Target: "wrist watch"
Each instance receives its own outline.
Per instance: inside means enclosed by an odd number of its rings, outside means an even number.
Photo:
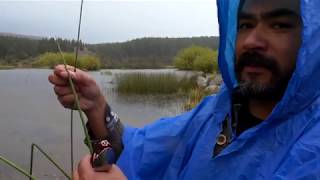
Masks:
[[[109,135],[103,138],[88,141],[88,139],[85,139],[85,144],[91,143],[90,144],[92,145],[93,149],[93,153],[91,157],[91,159],[92,165],[95,171],[100,172],[107,172],[116,161],[116,154],[112,147],[111,143],[107,140],[111,140],[112,136],[109,136],[113,134],[117,123],[119,120],[119,118],[116,113],[114,113],[111,109],[109,105],[107,105],[106,108],[106,124],[109,134]],[[91,137],[92,133],[91,129],[87,126],[88,130],[89,128],[89,133]]]
[[[107,129],[110,131],[112,131],[114,128],[116,124],[119,120],[119,119],[118,115],[114,112],[112,110],[110,106],[108,105],[107,104],[106,111],[106,119]]]
[[[105,140],[98,140],[92,141],[94,152],[92,155],[92,159],[91,159],[94,170],[98,172],[106,172],[111,168],[112,164],[114,164],[116,159],[115,154],[108,140],[104,139]]]

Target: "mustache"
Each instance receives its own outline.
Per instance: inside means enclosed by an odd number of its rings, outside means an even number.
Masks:
[[[236,62],[236,66],[235,68],[238,73],[239,73],[247,66],[251,66],[264,68],[269,70],[274,73],[277,73],[278,71],[278,67],[275,59],[268,57],[265,56],[256,52],[246,52],[239,56],[238,60]]]

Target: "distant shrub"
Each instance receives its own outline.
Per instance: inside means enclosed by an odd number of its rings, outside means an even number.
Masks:
[[[38,67],[52,68],[56,65],[59,64],[63,64],[63,60],[60,54],[61,53],[54,53],[48,52],[41,55],[40,55],[38,59],[32,63],[32,67],[35,67],[40,68]],[[100,69],[100,65],[101,65],[99,58],[95,57],[97,56],[86,55],[78,58],[77,67],[81,69],[90,70],[96,70]],[[62,53],[66,62],[66,64],[70,65],[74,65],[75,63],[75,55],[72,53]]]
[[[80,67],[87,70],[96,70],[100,69],[101,65],[99,58],[95,56],[91,56],[87,55],[86,56],[80,57],[79,62],[79,67]]]
[[[212,72],[217,70],[217,52],[212,50],[211,49],[198,46],[194,46],[187,48],[180,51],[174,59],[174,66],[179,69],[182,70],[195,70],[202,71],[208,73]]]
[[[174,59],[174,66],[178,68],[178,69],[187,70],[192,70],[193,68],[193,64],[195,59],[199,56],[204,53],[204,48],[197,46],[193,46],[188,48],[180,50],[177,55]]]
[[[50,52],[40,55],[38,59],[32,63],[32,66],[35,67],[50,67],[50,68],[54,66],[57,62],[58,64],[58,58],[55,53],[51,53]]]
[[[199,71],[201,71],[207,73],[211,73],[215,71],[218,71],[217,56],[217,52],[215,51],[209,50],[211,51],[208,51],[203,54],[202,54],[196,58],[193,65],[193,69]]]

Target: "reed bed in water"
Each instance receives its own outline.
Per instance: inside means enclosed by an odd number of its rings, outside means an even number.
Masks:
[[[117,89],[116,87],[117,92],[124,94],[139,94],[143,95],[162,94],[174,94],[187,93],[192,89],[196,87],[196,77],[192,76],[185,76],[181,77],[173,73],[128,73],[124,74],[116,74],[115,79],[117,83]]]
[[[183,104],[183,109],[187,111],[191,110],[193,108],[206,96],[210,95],[212,93],[210,92],[200,88],[195,88],[191,90],[190,89],[188,96],[188,98],[184,105]]]

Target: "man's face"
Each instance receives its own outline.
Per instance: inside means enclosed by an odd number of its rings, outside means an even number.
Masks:
[[[301,26],[300,7],[299,0],[245,0],[242,7],[239,8],[238,31],[236,45],[236,63],[235,67],[241,93],[245,96],[252,98],[259,99],[280,100],[285,90],[295,68],[295,64],[301,40]]]

